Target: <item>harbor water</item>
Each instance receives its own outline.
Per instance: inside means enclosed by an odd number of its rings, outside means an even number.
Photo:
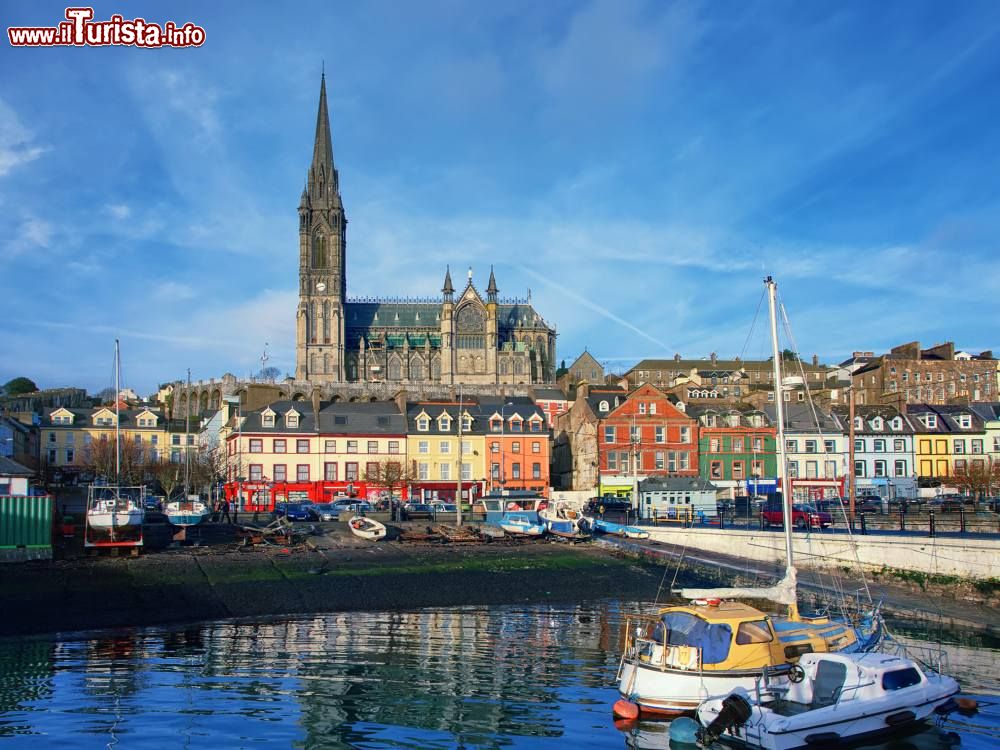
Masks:
[[[460,607],[399,612],[350,613],[249,621],[219,621],[179,628],[154,628],[0,641],[0,747],[240,748],[277,747],[320,748],[667,748],[669,743],[666,723],[642,723],[622,732],[611,717],[622,625],[636,603],[595,602],[572,606]],[[957,716],[915,735],[871,747],[921,750],[956,747],[978,750],[1000,747],[1000,642],[979,634],[906,627],[897,623],[892,626],[908,643],[941,646],[965,694],[979,698],[981,711],[970,717]]]

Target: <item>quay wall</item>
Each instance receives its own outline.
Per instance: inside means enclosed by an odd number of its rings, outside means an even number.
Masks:
[[[921,538],[865,535],[852,538],[839,534],[798,534],[793,535],[793,547],[797,566],[816,568],[854,568],[859,564],[866,569],[877,571],[886,568],[980,580],[1000,578],[1000,539],[985,539],[926,537]],[[744,557],[754,561],[783,564],[785,539],[782,532],[705,529],[651,528],[651,540],[673,545],[686,545],[688,555],[700,550]]]

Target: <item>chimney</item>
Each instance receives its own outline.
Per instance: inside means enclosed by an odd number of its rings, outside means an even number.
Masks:
[[[402,389],[396,393],[394,400],[397,408],[404,417],[407,412],[407,407],[408,395],[406,390]]]
[[[713,365],[717,363],[717,353],[713,352],[710,355],[710,359]]]
[[[921,360],[921,351],[919,341],[915,341],[892,348],[889,353],[896,355],[901,359],[917,360]]]
[[[947,343],[937,344],[924,352],[922,352],[922,357],[928,357],[933,356],[943,360],[951,361],[954,360],[955,347],[953,342],[945,342]]]
[[[812,354],[812,364],[815,368],[815,366],[819,366],[819,360],[818,355],[814,354],[813,356]]]
[[[992,350],[987,350],[980,353],[979,359],[986,360],[990,360],[994,359]]]

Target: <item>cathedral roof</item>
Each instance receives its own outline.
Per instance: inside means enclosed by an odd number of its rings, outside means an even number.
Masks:
[[[346,302],[345,307],[345,326],[354,329],[402,329],[406,328],[439,331],[441,306],[440,302]],[[519,328],[545,331],[549,330],[547,323],[541,318],[530,304],[517,303],[498,305],[498,325],[501,332]]]

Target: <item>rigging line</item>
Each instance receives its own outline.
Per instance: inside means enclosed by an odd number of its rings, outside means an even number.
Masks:
[[[824,436],[815,405],[804,371],[802,363],[783,301],[779,301],[779,308],[787,338],[797,359],[800,372],[811,412],[815,421],[820,440],[824,440]],[[845,511],[844,516],[846,522],[846,532],[851,542],[857,568],[861,577],[869,604],[874,604],[867,578],[862,568],[852,528]],[[838,502],[844,512],[843,498],[838,496]],[[854,467],[847,467],[848,471],[854,472]]]
[[[761,308],[766,295],[766,288],[761,294],[750,329],[748,333],[743,346],[740,352],[740,358],[742,361],[749,345],[752,336],[755,329]]]

